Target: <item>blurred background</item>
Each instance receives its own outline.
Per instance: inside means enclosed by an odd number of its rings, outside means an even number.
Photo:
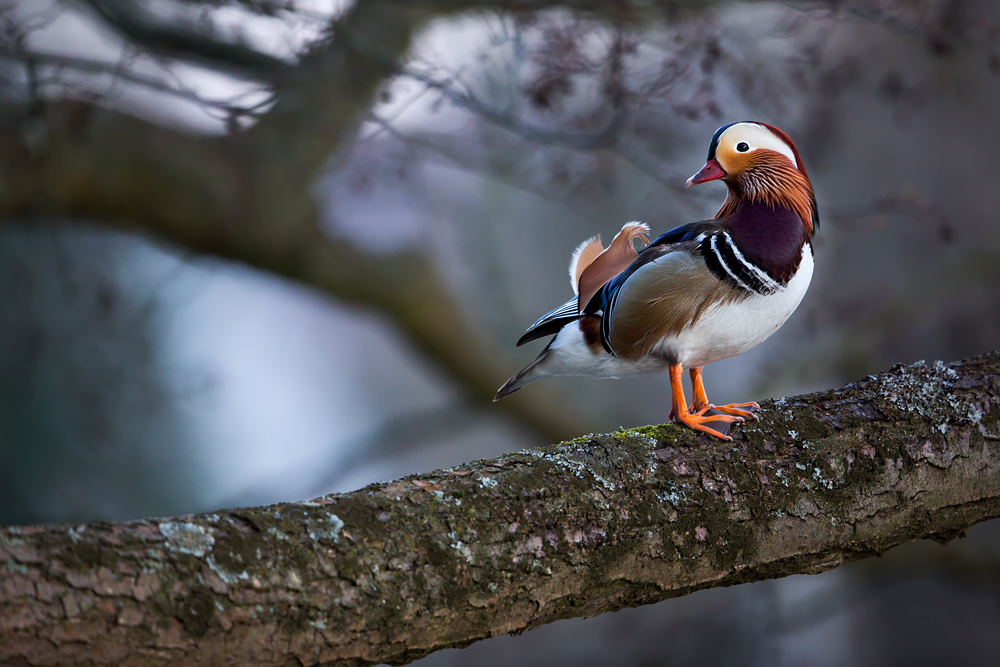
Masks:
[[[665,376],[623,381],[554,378],[492,405],[492,392],[543,347],[513,345],[528,324],[572,295],[565,270],[574,246],[595,233],[609,239],[630,219],[648,222],[655,233],[714,214],[726,192],[720,183],[684,190],[684,180],[702,166],[713,130],[723,123],[750,118],[776,124],[795,138],[818,194],[821,221],[813,286],[793,318],[760,348],[705,369],[710,398],[721,404],[835,387],[903,361],[962,358],[1000,348],[1000,235],[996,156],[1000,147],[1000,7],[987,0],[824,0],[795,2],[351,0],[0,0],[0,523],[115,520],[302,499],[585,434],[666,420],[671,393]],[[711,591],[430,655],[420,665],[879,665],[996,664],[1000,641],[1000,527],[993,521],[947,546],[917,543],[827,573]]]

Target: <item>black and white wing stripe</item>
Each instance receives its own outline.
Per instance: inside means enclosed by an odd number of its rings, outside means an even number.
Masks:
[[[574,297],[558,308],[538,319],[517,342],[517,346],[545,336],[558,333],[564,326],[580,317],[578,297]]]
[[[708,267],[717,278],[743,290],[766,296],[771,295],[784,288],[784,284],[773,277],[742,254],[727,231],[722,231],[705,237],[701,242],[700,249]]]

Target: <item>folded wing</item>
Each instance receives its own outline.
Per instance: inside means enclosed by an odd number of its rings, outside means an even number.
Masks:
[[[741,298],[743,293],[716,278],[707,267],[702,258],[682,249],[669,250],[635,270],[613,294],[602,319],[602,337],[612,349],[614,354],[624,359],[639,359],[648,354],[662,340],[676,335],[686,328],[694,325],[711,305]]]
[[[715,278],[700,255],[698,248],[705,234],[712,234],[719,225],[714,220],[680,226],[671,230],[650,243],[627,268],[605,284],[584,307],[585,314],[601,315],[601,340],[606,352],[629,360],[643,357],[664,338],[676,334],[695,323],[711,304],[740,298],[740,294]]]
[[[737,297],[724,286],[720,286],[696,251],[701,234],[713,231],[719,224],[714,220],[681,226],[666,232],[637,253],[633,243],[638,239],[646,244],[649,228],[645,223],[630,222],[617,234],[608,248],[604,250],[599,235],[586,240],[575,249],[569,268],[571,283],[576,296],[536,321],[519,340],[517,345],[557,333],[566,325],[584,315],[601,316],[601,340],[608,353],[629,358],[641,357],[665,335],[675,332],[697,320],[709,304]]]

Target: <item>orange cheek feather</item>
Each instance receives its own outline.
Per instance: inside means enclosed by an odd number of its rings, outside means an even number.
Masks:
[[[812,189],[807,177],[783,155],[770,149],[759,149],[746,153],[720,148],[717,157],[729,176],[725,179],[738,187],[741,195],[756,201],[762,201],[771,206],[784,206],[797,212],[810,236],[813,232],[812,215]],[[736,202],[728,199],[716,217],[720,217],[730,212]]]

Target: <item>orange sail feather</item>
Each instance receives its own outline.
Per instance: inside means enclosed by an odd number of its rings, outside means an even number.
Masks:
[[[589,301],[608,281],[627,268],[637,258],[638,254],[633,244],[636,239],[640,239],[644,244],[648,242],[649,227],[645,223],[631,222],[625,225],[612,241],[608,248],[602,251],[587,265],[581,270],[579,260],[574,268],[579,274],[578,284],[579,308],[581,314]]]

